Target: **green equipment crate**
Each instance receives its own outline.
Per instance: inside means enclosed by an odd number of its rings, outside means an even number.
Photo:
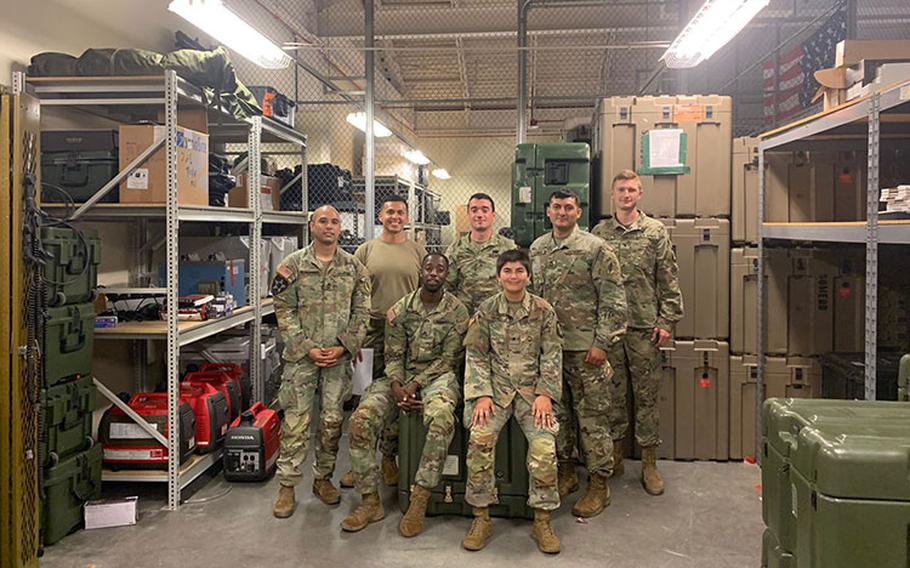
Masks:
[[[92,301],[97,283],[98,266],[101,260],[101,242],[96,230],[84,229],[79,232],[63,227],[41,227],[41,241],[43,249],[52,257],[45,262],[44,277],[47,288],[47,301],[49,306],[55,306]]]
[[[580,227],[587,229],[590,225],[590,147],[584,143],[551,143],[547,144],[519,144],[516,148],[512,172],[512,198],[511,225],[516,243],[523,247],[530,246],[533,240],[549,231],[552,227],[546,214],[550,194],[558,190],[571,190],[579,196],[583,213],[578,223]]]
[[[490,506],[490,514],[497,517],[533,519],[533,509],[527,506],[529,479],[526,463],[527,441],[516,420],[512,417],[500,433],[495,453],[494,467],[498,504]],[[456,409],[455,435],[450,446],[441,481],[433,491],[427,509],[427,515],[454,515],[473,516],[473,508],[465,500],[467,471],[466,460],[469,432],[462,427],[463,407]],[[402,511],[406,510],[425,441],[426,431],[420,412],[406,413],[402,412],[399,421],[400,434],[399,443],[400,452],[399,457],[399,504]]]
[[[47,310],[44,353],[45,359],[46,387],[53,386],[70,378],[90,376],[92,372],[92,359],[94,340],[94,329],[95,311],[92,303],[59,306]]]
[[[906,402],[910,400],[910,354],[902,356],[899,363],[898,388],[898,400]]]
[[[62,460],[56,465],[45,470],[43,483],[42,532],[42,540],[45,545],[53,544],[80,526],[83,521],[83,506],[86,501],[99,498],[101,491],[102,450],[100,445],[96,445],[88,450]]]
[[[864,370],[865,357],[864,353],[846,353],[836,352],[823,354],[820,358],[822,369],[822,397],[836,399],[861,400],[865,398]],[[878,352],[876,367],[876,400],[894,401],[898,399],[898,378],[900,354]]]
[[[41,390],[41,402],[43,410],[43,417],[41,421],[40,454],[43,466],[54,465],[70,454],[90,448],[94,443],[92,436],[92,415],[95,399],[95,388],[92,376],[88,376]]]
[[[86,130],[84,131],[50,131],[42,132],[41,178],[44,186],[42,190],[42,202],[65,202],[69,199],[76,203],[85,202],[118,173],[119,169],[118,130]],[[99,201],[103,203],[115,203],[119,201],[119,185]]]
[[[795,563],[792,554],[784,551],[774,534],[770,530],[766,529],[763,535],[763,542],[761,568],[795,568]]]
[[[785,552],[792,553],[799,568],[834,568],[864,566],[908,566],[910,561],[910,535],[907,530],[910,517],[910,481],[907,476],[910,465],[910,405],[892,402],[792,399],[770,399],[765,402],[762,448],[763,518]]]

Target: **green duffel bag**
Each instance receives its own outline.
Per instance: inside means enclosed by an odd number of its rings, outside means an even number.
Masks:
[[[77,58],[71,55],[57,52],[44,52],[36,55],[32,57],[27,71],[29,76],[77,76],[76,65]]]

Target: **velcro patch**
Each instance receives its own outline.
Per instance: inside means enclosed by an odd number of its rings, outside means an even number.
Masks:
[[[271,284],[271,292],[273,296],[279,295],[286,290],[292,284],[289,278],[290,272],[289,270],[287,277],[282,273],[281,266],[277,271],[277,272]]]

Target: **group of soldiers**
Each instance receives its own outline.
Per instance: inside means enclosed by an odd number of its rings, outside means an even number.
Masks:
[[[461,544],[468,550],[484,549],[492,534],[489,507],[497,502],[493,461],[498,435],[513,415],[528,441],[529,505],[534,511],[532,535],[542,552],[559,553],[561,544],[549,520],[566,496],[579,489],[576,464],[580,461],[588,471],[588,487],[571,511],[579,517],[596,517],[610,502],[609,477],[622,474],[623,444],[630,423],[626,412],[629,383],[635,400],[635,437],[642,450],[642,483],[648,494],[660,495],[665,487],[656,465],[660,352],[683,313],[675,255],[663,224],[638,210],[642,184],[634,172],[622,171],[612,180],[613,215],[588,232],[577,226],[582,213],[578,196],[567,190],[551,194],[547,211],[553,230],[535,240],[527,253],[493,230],[496,204],[488,194],[474,194],[466,204],[471,228],[442,253],[430,253],[406,235],[407,201],[395,196],[384,201],[379,217],[384,231],[351,255],[337,247],[342,218],[330,204],[313,211],[310,223],[311,244],[283,260],[271,285],[283,340],[285,368],[278,402],[284,410],[277,475],[280,486],[273,513],[280,518],[292,516],[302,465],[308,450],[311,417],[317,413],[313,493],[326,504],[340,503],[340,494],[331,481],[342,430],[344,401],[351,396],[351,364],[366,346],[374,350],[373,380],[349,420],[351,471],[343,476],[341,486],[354,486],[362,500],[340,524],[344,531],[356,532],[386,516],[379,494],[380,475],[387,484],[397,483],[397,418],[400,411],[420,413],[427,433],[407,508],[398,531],[407,538],[421,534],[432,490],[439,484],[457,423],[457,407],[464,402],[463,425],[469,430],[466,501],[474,508],[474,519]],[[381,469],[376,460],[377,445],[382,451]]]

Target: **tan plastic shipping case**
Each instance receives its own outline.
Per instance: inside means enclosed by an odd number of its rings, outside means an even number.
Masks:
[[[724,339],[729,338],[730,310],[729,304],[730,292],[730,222],[725,219],[661,219],[667,228],[676,252],[679,268],[679,278],[683,299],[685,316],[677,325],[675,335],[680,338],[701,338]]]
[[[687,164],[690,173],[681,175],[642,176],[643,196],[640,206],[643,211],[654,217],[726,217],[730,215],[731,154],[732,142],[732,98],[705,94],[700,96],[616,97],[600,100],[595,117],[594,155],[598,162],[598,188],[599,204],[597,214],[603,218],[612,213],[610,194],[612,177],[621,169],[638,169],[641,165],[642,135],[649,130],[663,128],[682,129],[687,135]]]
[[[812,250],[792,250],[790,254],[790,266],[791,274],[788,280],[788,353],[794,355],[811,356],[833,351],[834,316],[833,280],[837,269]]]
[[[730,433],[729,451],[731,459],[742,459],[748,456],[754,456],[757,359],[755,355],[731,355],[730,360]],[[765,397],[815,398],[821,396],[821,366],[816,358],[780,357],[767,357],[766,361],[765,384]]]
[[[659,397],[660,425],[662,443],[658,453],[661,457],[686,460],[727,460],[729,451],[729,347],[726,342],[711,340],[695,340],[691,341],[674,341],[670,347],[664,351],[664,370],[665,376]]]
[[[732,168],[732,194],[731,239],[737,243],[757,243],[758,205],[758,186],[759,182],[758,169],[758,138],[747,137],[733,139]]]
[[[757,276],[758,250],[755,246],[747,248],[735,248],[731,250],[731,273],[730,348],[733,353],[757,353]],[[772,354],[786,354],[788,346],[788,325],[787,282],[790,264],[787,251],[782,249],[766,249],[766,267],[767,337],[765,351]]]
[[[765,220],[771,222],[810,222],[855,221],[865,219],[865,197],[866,177],[864,159],[855,152],[797,152],[781,153],[769,152],[765,154],[766,169],[766,193]]]

